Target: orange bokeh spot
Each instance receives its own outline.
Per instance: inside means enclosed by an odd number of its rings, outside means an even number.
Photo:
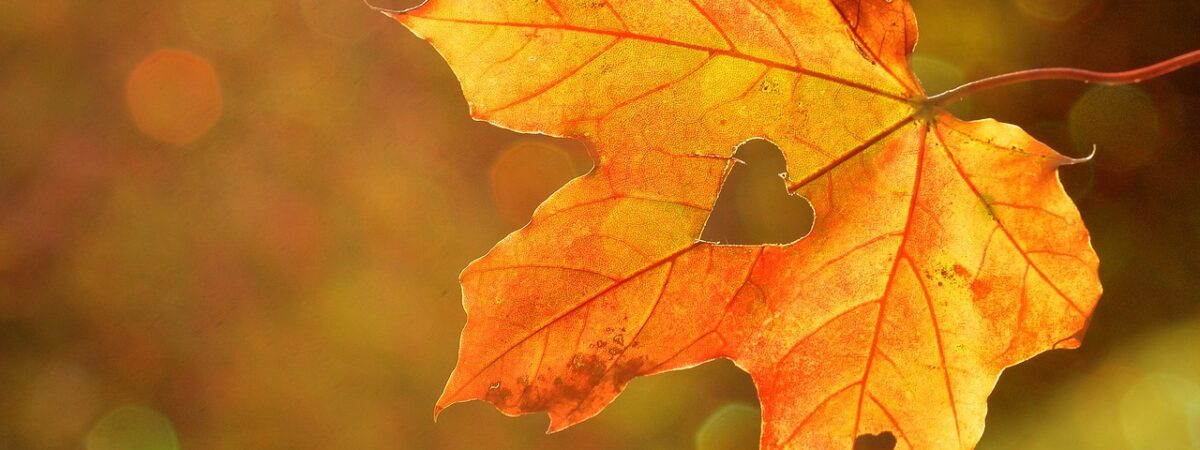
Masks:
[[[493,200],[500,215],[511,224],[520,226],[528,222],[535,208],[551,194],[565,183],[580,174],[570,156],[563,150],[557,147],[527,141],[519,142],[505,150],[492,165],[490,175]]]
[[[126,83],[126,98],[134,122],[141,131],[157,140],[178,145],[190,143],[204,134],[212,127],[222,114],[222,101],[220,84],[212,66],[205,58],[192,53],[173,50],[160,50],[145,58],[131,73]]]

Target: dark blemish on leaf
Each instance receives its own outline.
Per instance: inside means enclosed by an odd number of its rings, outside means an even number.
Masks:
[[[947,279],[952,278],[954,275],[953,270],[949,267],[941,267],[938,269],[938,273],[942,278]]]
[[[980,198],[986,213],[994,220],[996,220],[995,213],[992,204],[994,200],[993,196],[986,193],[980,193]]]
[[[767,79],[762,82],[760,89],[763,92],[779,92],[779,84],[776,80]]]
[[[511,390],[505,387],[501,387],[500,383],[497,382],[490,386],[485,396],[485,400],[501,408],[506,408],[511,406],[510,401],[512,398],[512,394]]]
[[[547,409],[547,400],[546,396],[540,395],[535,386],[531,383],[527,377],[523,377],[518,381],[522,386],[520,400],[520,409],[523,411],[538,411]]]
[[[634,378],[640,375],[646,363],[645,357],[637,357],[617,364],[612,371],[612,381],[614,386],[622,386],[626,384]]]
[[[936,269],[937,286],[941,287],[947,283],[962,288],[967,287],[968,280],[970,277],[970,272],[963,266],[957,263],[951,266],[941,266]],[[934,279],[929,272],[926,272],[929,279]]]
[[[612,337],[613,342],[619,345],[623,345],[624,343],[624,339],[623,334],[618,334]]]
[[[580,402],[586,395],[586,391],[581,388],[570,384],[561,377],[556,377],[553,383],[553,390],[546,396],[550,398],[561,399],[560,401],[573,402]]]
[[[553,379],[549,386],[530,383],[528,377],[522,377],[519,381],[521,385],[520,396],[515,396],[508,388],[501,388],[499,381],[492,385],[485,396],[486,400],[498,406],[503,410],[540,411],[551,409],[558,405],[570,405],[574,408],[588,401],[596,393],[608,392],[607,388],[601,386],[611,382],[611,387],[621,387],[640,374],[647,363],[644,357],[639,357],[609,365],[608,359],[592,354],[575,354],[567,367],[567,373]],[[621,351],[610,345],[613,350]]]
[[[878,435],[866,434],[858,436],[855,440],[853,450],[894,450],[897,440],[893,433],[889,432],[884,432]]]
[[[571,376],[576,379],[582,380],[584,384],[590,386],[596,384],[603,377],[606,365],[597,355],[582,355],[578,354],[573,358],[571,370]]]
[[[848,30],[851,42],[853,42],[855,48],[863,59],[874,65],[877,63],[871,58],[869,54],[866,50],[860,43],[858,38],[852,30]]]
[[[605,374],[607,367],[605,362],[595,355],[575,354],[567,368],[569,372],[563,376],[556,377],[552,383],[552,388],[539,399],[553,399],[555,403],[579,403],[585,400]],[[547,400],[541,400],[543,408]]]

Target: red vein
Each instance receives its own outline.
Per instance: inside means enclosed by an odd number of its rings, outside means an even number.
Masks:
[[[495,108],[486,112],[481,112],[480,116],[486,116],[525,103],[545,93],[569,79],[606,53],[622,39],[618,38],[611,41],[603,48],[585,61],[560,76],[552,82],[526,95],[511,102]]]
[[[788,47],[793,57],[793,62],[798,65],[800,64],[800,59],[797,51],[794,45],[784,32],[774,17],[774,16],[768,13],[759,6],[756,1],[748,0],[747,3],[766,17],[768,21],[772,24],[776,31]]]
[[[594,304],[589,303],[584,311],[584,315],[580,330],[577,335],[573,349],[573,353],[578,353],[582,340],[583,335],[586,333],[590,322],[590,317]]]
[[[948,368],[946,356],[940,327],[930,294],[924,280],[917,271],[914,263],[911,258],[906,256],[908,264],[919,284],[929,312],[942,369],[950,406],[955,422],[956,436],[960,447],[962,447],[962,440],[960,427],[960,423],[957,411],[957,405],[954,396],[954,392]]]
[[[561,12],[557,5],[555,4],[555,0],[545,0],[545,4],[549,7],[560,20],[565,20],[565,16]]]
[[[721,108],[729,104],[743,99],[749,95],[762,80],[764,80],[771,69],[770,67],[766,67],[758,77],[748,85],[739,95],[708,106],[701,114],[702,116]]]
[[[658,293],[648,313],[637,330],[622,348],[620,352],[613,357],[612,361],[601,375],[596,380],[603,380],[613,370],[624,355],[634,344],[648,323],[654,316],[665,295],[667,288],[668,288],[677,263],[672,261],[668,269]],[[578,404],[569,412],[564,416],[569,418],[583,406],[588,398],[599,384],[599,381],[589,388],[587,395],[581,396]]]
[[[524,50],[537,39],[538,36],[536,30],[533,33],[526,34],[526,40],[521,45],[517,47],[510,53],[496,62],[492,63],[481,72],[480,71],[481,76],[485,76],[497,67],[510,61]]]
[[[702,334],[689,343],[685,345],[679,350],[672,355],[648,370],[644,373],[655,373],[659,369],[672,361],[696,344],[705,338],[718,333],[714,330]]]
[[[709,56],[698,64],[680,76],[670,81],[661,84],[636,96],[616,104],[601,116],[591,120],[599,122],[604,122],[615,112],[629,105],[652,95],[660,92],[690,77],[707,65],[713,60],[714,55],[709,54]],[[583,119],[580,121],[585,121],[590,119]]]
[[[902,373],[900,366],[896,363],[894,359],[890,357],[887,353],[881,350],[877,350],[877,356],[881,358],[885,362],[889,364],[897,373]]]
[[[982,272],[988,254],[996,233],[999,229],[999,225],[998,222],[989,234],[988,240],[983,248],[980,261],[973,275],[973,281],[978,280],[979,276]]]
[[[868,139],[858,146],[813,172],[804,178],[794,183],[789,186],[789,192],[794,192],[836,168],[846,161],[856,156],[877,143],[881,141],[906,125],[915,118],[915,114],[906,117],[886,129],[878,134]]]
[[[978,138],[972,134],[966,131],[960,130],[948,123],[939,122],[939,128],[943,127],[961,135],[968,140],[980,144],[1000,150],[1025,156],[1043,159],[1049,159],[1049,156],[1041,154],[1030,153],[1016,146],[1004,146],[991,141],[986,141]]]
[[[608,235],[597,234],[592,237],[599,239],[608,240],[624,246],[640,256],[645,260],[650,260],[653,259],[640,248],[629,242],[623,239]]]
[[[483,47],[486,43],[490,41],[500,27],[498,26],[492,26],[488,34],[469,50],[464,54],[468,57],[473,57],[476,52]]]
[[[938,217],[938,215],[927,206],[923,204],[919,204],[918,207],[921,211],[927,215],[930,220],[934,222],[937,227],[944,232],[948,232],[949,228],[944,225]]]
[[[903,441],[907,444],[910,449],[915,449],[907,437],[905,432],[893,415],[890,412],[874,395],[869,395],[869,397],[884,414],[889,420],[900,436]]]
[[[474,270],[469,273],[464,274],[464,278],[471,275],[488,273],[500,271],[505,271],[525,269],[534,269],[557,270],[572,272],[576,272],[593,275],[608,279],[616,282],[618,278],[590,269],[584,268],[579,268],[551,265],[529,264],[521,264],[519,265],[514,265],[491,267],[482,269]]]
[[[448,399],[452,398],[465,389],[486,370],[517,347],[538,333],[567,316],[590,304],[596,299],[609,293],[628,282],[662,265],[672,261],[676,258],[700,245],[699,243],[692,243],[639,270],[635,271],[628,276],[612,284],[583,299],[578,303],[553,317],[500,352],[483,366],[452,393],[442,396]]]
[[[713,330],[719,330],[727,317],[731,308],[741,293],[750,283],[750,279],[762,255],[767,247],[763,246],[758,248],[754,258],[749,264],[744,277],[738,288],[730,296],[716,325],[713,326]]]
[[[1024,205],[998,201],[992,201],[989,205],[1007,207],[1015,209],[1028,210],[1043,213],[1059,219],[1063,221],[1070,222],[1065,215],[1052,212],[1043,207],[1028,205]]]
[[[1082,308],[1063,292],[1032,260],[1029,255],[1013,235],[998,217],[993,216],[999,228],[1022,256],[1054,291],[1061,297],[1081,316],[1086,316]],[[986,206],[987,204],[980,190],[976,187],[958,161],[950,151],[940,131],[940,127],[935,127],[935,134],[946,154],[962,179],[972,191],[977,198]]]
[[[858,24],[851,24],[849,19],[835,3],[834,0],[830,0],[831,7],[833,7],[846,25],[850,30],[850,35],[857,45],[867,53],[876,64],[882,65],[884,70],[899,84],[906,90],[909,90],[909,86],[898,77],[889,66],[882,61],[877,52],[864,41],[858,31]],[[861,23],[861,3],[857,3],[858,7],[856,10],[856,18],[855,22]],[[907,27],[905,27],[905,33],[907,33]]]
[[[767,66],[810,76],[843,85],[902,102],[908,102],[910,99],[903,96],[887,92],[872,86],[801,67],[801,66],[758,57],[729,50],[719,49],[626,31],[596,29],[566,24],[542,24],[477,20],[419,16],[410,12],[404,14],[419,19],[465,24],[505,26],[519,28],[549,29],[611,36],[624,39],[636,40],[687,49],[713,53]]]
[[[549,344],[549,330],[544,330],[541,332],[544,336],[542,349],[537,363],[530,379],[530,385],[532,386],[536,381],[542,367]]]
[[[782,371],[779,369],[786,360],[790,359],[794,352],[809,339],[835,322],[855,311],[863,307],[880,302],[877,299],[857,304],[848,308],[822,323],[804,336],[794,342],[779,360],[774,364],[772,381],[768,384],[774,388]]]
[[[1013,335],[1005,349],[1002,353],[1007,354],[1013,349],[1024,325],[1025,317],[1027,313],[1027,284],[1030,266],[1027,264],[1024,271],[1020,288],[1020,293],[1018,311]]]
[[[835,397],[861,383],[861,381],[856,381],[836,391],[828,396],[816,405],[799,423],[788,436],[786,439],[778,442],[778,446],[784,446],[792,441],[796,436],[804,427],[807,423],[821,408]]]
[[[842,254],[825,262],[820,266],[802,279],[797,282],[797,284],[805,282],[822,272],[830,266],[848,257],[854,253],[883,240],[890,238],[903,236],[902,232],[892,232],[877,236],[865,242],[858,244]]]
[[[698,13],[700,13],[711,24],[717,33],[719,33],[729,46],[729,50],[736,52],[737,50],[736,46],[728,35],[716,21],[714,17],[700,6],[695,0],[688,0]]]
[[[618,21],[622,27],[625,31],[629,31],[629,28],[623,17],[609,1],[610,0],[601,0],[601,1]]]
[[[834,172],[831,171],[826,174],[827,183],[826,181],[827,190],[826,188],[827,207],[831,210],[834,208],[835,201],[835,189]]]
[[[631,200],[670,204],[681,206],[702,211],[711,211],[711,208],[706,207],[690,203],[673,200],[658,199],[647,197],[623,194],[615,194],[611,196],[582,202],[549,212],[543,216],[534,217],[533,220],[535,222],[541,219],[547,219],[579,208],[596,205],[609,202],[623,200]]]
[[[1078,255],[1070,254],[1054,250],[1046,249],[1031,249],[1026,252],[1030,254],[1041,254],[1066,258],[1071,259],[1086,266],[1091,271],[1095,272],[1095,269],[1091,267],[1090,263]]]
[[[880,299],[880,306],[875,324],[875,329],[863,374],[860,394],[855,415],[855,422],[851,439],[858,435],[861,420],[863,400],[866,394],[868,380],[877,350],[887,304],[905,248],[915,213],[924,167],[928,128],[922,128],[918,149],[917,161],[910,201],[901,241],[883,293]]]

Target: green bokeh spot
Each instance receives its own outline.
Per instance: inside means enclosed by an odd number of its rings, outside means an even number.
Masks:
[[[111,410],[95,423],[85,438],[85,449],[90,450],[179,450],[180,446],[174,429],[169,419],[156,411],[135,405],[123,405]]]
[[[698,430],[695,437],[696,450],[753,450],[758,448],[761,419],[758,409],[744,404],[729,404],[719,409],[708,418]]]

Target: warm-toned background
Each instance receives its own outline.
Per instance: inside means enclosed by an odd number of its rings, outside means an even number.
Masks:
[[[456,81],[431,48],[355,0],[46,0],[0,2],[0,449],[291,449],[752,449],[757,431],[753,385],[725,361],[638,381],[598,418],[556,435],[544,436],[545,417],[506,418],[479,402],[450,408],[433,424],[432,405],[453,365],[464,315],[458,301],[457,271],[527,219],[533,205],[590,164],[578,143],[516,134],[470,120]],[[1066,154],[1099,153],[1093,163],[1069,168],[1064,177],[1094,235],[1106,290],[1082,350],[1048,354],[1007,372],[994,394],[982,449],[1200,449],[1200,67],[1130,88],[1092,88],[1072,83],[1042,82],[979,95],[958,109],[966,118],[994,117],[1021,125]],[[1200,47],[1200,0],[914,0],[923,34],[914,63],[931,92],[986,75],[1050,64],[1112,70],[1137,67]],[[802,219],[772,174],[782,168],[777,151],[763,145],[738,154],[751,163],[735,172],[711,232],[725,241],[790,240]]]

